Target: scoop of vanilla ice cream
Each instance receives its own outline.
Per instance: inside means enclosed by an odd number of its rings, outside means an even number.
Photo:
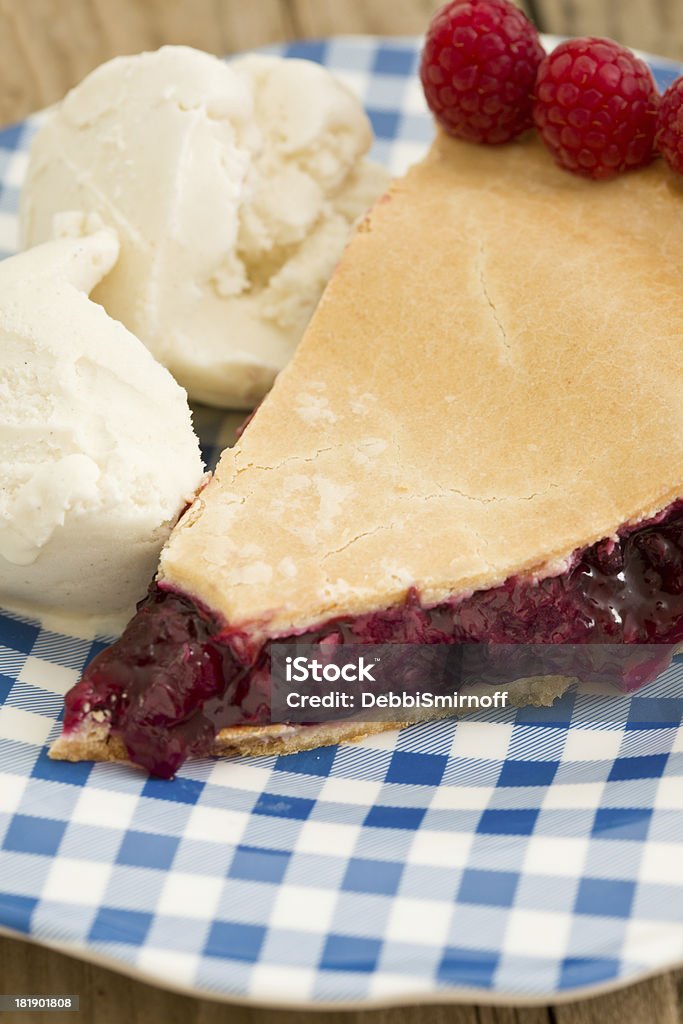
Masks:
[[[370,125],[357,99],[325,69],[311,62],[263,56],[248,56],[229,63],[187,47],[168,46],[155,52],[114,59],[94,71],[51,112],[34,140],[21,206],[22,243],[27,247],[53,237],[55,215],[68,211],[94,212],[117,230],[121,243],[121,258],[92,296],[139,337],[195,398],[219,406],[251,408],[266,392],[298,342],[355,223],[387,185],[387,172],[363,157],[373,140]]]
[[[110,620],[128,617],[153,576],[161,548],[184,505],[193,498],[204,474],[185,393],[138,339],[87,296],[115,264],[119,244],[112,229],[101,229],[82,237],[64,237],[0,262],[0,604],[23,611]]]

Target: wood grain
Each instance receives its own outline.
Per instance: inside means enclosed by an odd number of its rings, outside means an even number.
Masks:
[[[628,45],[657,54],[683,61],[683,4],[678,0],[534,0],[533,6],[545,31],[571,35],[602,35],[614,38]]]
[[[12,122],[58,99],[96,65],[113,56],[157,47],[165,43],[184,43],[217,53],[228,53],[284,39],[358,33],[419,35],[441,0],[0,0],[0,124]],[[82,1011],[78,1019],[99,1024],[274,1024],[297,1024],[303,1019],[310,1024],[651,1024],[681,1024],[683,1020],[683,975],[666,975],[599,999],[555,1007],[530,1009],[459,1006],[436,1006],[355,1013],[303,1014],[232,1007],[178,996],[24,942],[0,938],[0,993],[70,992],[81,996]],[[562,34],[608,34],[631,45],[683,60],[683,3],[679,0],[518,0],[546,31]],[[14,1018],[28,1024],[54,1022],[54,1015],[24,1013]]]
[[[683,986],[683,974],[654,978],[605,997],[550,1008],[480,1007],[453,1005],[418,1007],[356,1012],[336,1012],[303,1014],[299,1011],[275,1011],[232,1006],[172,994],[49,950],[0,936],[0,992],[15,994],[57,993],[80,995],[81,1016],[58,1018],[66,1022],[82,1020],[99,1024],[224,1024],[332,1024],[681,1024],[682,1019],[678,1005],[677,986]],[[15,1017],[22,1024],[55,1024],[55,1015],[27,1012]]]

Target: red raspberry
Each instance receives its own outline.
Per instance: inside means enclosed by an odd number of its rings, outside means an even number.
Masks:
[[[588,37],[573,39],[561,44],[543,60],[538,73],[534,111],[534,120],[542,139],[560,166],[567,170],[595,179],[602,179],[648,164],[654,156],[654,140],[659,96],[649,67],[629,50],[611,40]]]
[[[657,122],[656,143],[659,151],[673,170],[683,175],[683,78],[678,78],[665,92],[661,98]]]
[[[507,0],[453,0],[435,15],[427,34],[421,61],[420,74],[428,105],[438,121],[448,133],[473,142],[496,144],[507,142],[532,126],[532,94],[537,70],[544,53],[536,31],[521,10]]]

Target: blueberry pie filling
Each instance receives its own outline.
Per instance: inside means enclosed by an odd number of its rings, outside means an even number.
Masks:
[[[662,671],[674,646],[683,643],[683,500],[679,500],[653,519],[621,530],[617,535],[574,553],[564,574],[541,578],[514,576],[501,585],[431,607],[422,606],[419,593],[411,589],[402,605],[368,614],[331,620],[294,638],[270,638],[308,642],[456,644],[463,643],[546,644],[663,644],[662,657],[622,678],[623,689],[635,689]],[[188,756],[208,755],[221,728],[270,723],[268,642],[254,646],[246,632],[232,629],[188,596],[154,585],[119,641],[96,657],[66,699],[65,732],[76,731],[88,715],[108,722],[111,732],[120,737],[131,760],[159,776],[170,777]]]
[[[68,698],[65,730],[50,748],[53,758],[132,761],[167,777],[189,756],[296,752],[407,724],[351,717],[304,723],[271,715],[269,662],[273,641],[414,644],[450,644],[448,665],[460,665],[467,643],[501,657],[502,646],[517,645],[510,658],[517,673],[524,646],[546,645],[553,668],[567,644],[576,651],[581,672],[519,673],[532,700],[552,692],[545,679],[580,677],[603,657],[623,664],[620,685],[627,693],[657,675],[683,637],[683,411],[680,400],[683,320],[681,202],[660,162],[600,185],[562,172],[533,136],[506,147],[473,146],[438,132],[428,155],[392,186],[351,239],[290,362],[234,446],[225,449],[212,478],[174,529],[161,554],[156,582],[120,641],[95,659]]]

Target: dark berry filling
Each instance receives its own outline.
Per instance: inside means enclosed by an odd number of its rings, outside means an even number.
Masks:
[[[510,578],[503,585],[431,608],[424,608],[416,591],[411,591],[403,605],[366,615],[333,620],[298,636],[278,639],[312,643],[327,641],[355,643],[656,644],[675,645],[683,642],[683,503],[681,499],[655,518],[574,554],[567,572],[540,580],[522,576]],[[99,655],[87,668],[81,681],[66,696],[65,730],[73,730],[90,712],[105,721],[122,740],[132,760],[157,775],[169,778],[188,756],[210,753],[216,733],[228,726],[270,723],[269,658],[268,643],[254,651],[247,636],[227,627],[187,597],[153,586],[119,641]],[[664,664],[656,658],[649,668],[637,670],[624,679],[624,689],[631,689],[654,677]]]

